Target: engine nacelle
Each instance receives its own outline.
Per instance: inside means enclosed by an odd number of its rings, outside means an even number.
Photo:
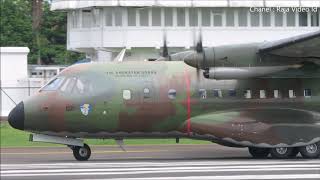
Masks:
[[[290,65],[286,66],[271,66],[251,67],[219,67],[211,68],[203,73],[204,77],[210,79],[227,79],[225,80],[232,79],[245,79],[261,77],[286,70],[290,68],[298,68],[302,66],[300,65]]]

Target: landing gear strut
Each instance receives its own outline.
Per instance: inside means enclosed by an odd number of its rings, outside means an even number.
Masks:
[[[73,146],[71,149],[73,150],[73,154],[76,160],[81,161],[85,161],[89,159],[91,155],[91,151],[90,147],[86,144],[85,143],[83,147],[77,146]]]
[[[263,148],[249,147],[248,150],[249,148],[249,153],[251,154],[253,158],[260,159],[267,158],[270,152],[270,149],[268,148]]]

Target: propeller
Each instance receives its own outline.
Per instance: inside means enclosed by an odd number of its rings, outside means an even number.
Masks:
[[[166,34],[164,34],[163,39],[163,49],[162,56],[166,58],[169,57],[168,49],[167,45],[167,41]]]
[[[202,31],[200,28],[200,32],[199,36],[198,41],[195,46],[195,50],[196,52],[195,56],[198,56],[194,58],[199,58],[197,57],[202,56],[201,59],[203,60],[198,60],[197,63],[197,68],[196,66],[197,72],[197,80],[199,83],[200,79],[200,73],[201,69],[204,69],[205,61],[206,57],[205,59],[205,53],[203,47]]]

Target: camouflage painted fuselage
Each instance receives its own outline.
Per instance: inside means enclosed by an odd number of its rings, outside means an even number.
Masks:
[[[315,70],[307,77],[303,75],[279,75],[279,77],[271,77],[241,80],[209,80],[202,77],[198,81],[196,69],[187,65],[183,62],[130,62],[98,64],[98,63],[74,65],[63,71],[58,77],[64,77],[62,85],[70,78],[82,80],[87,88],[81,92],[73,90],[76,86],[68,90],[47,91],[44,90],[24,102],[25,116],[24,129],[29,131],[52,135],[75,137],[100,138],[153,137],[186,137],[210,140],[226,145],[266,147],[285,147],[300,146],[320,141],[320,70]],[[243,92],[249,88],[251,92],[251,98],[246,99]],[[304,97],[304,89],[310,89],[312,93],[311,97]],[[274,90],[280,90],[281,98],[274,98]],[[260,90],[265,90],[266,98],[260,98]],[[289,98],[289,89],[296,93],[294,98]],[[216,94],[220,89],[222,94]]]

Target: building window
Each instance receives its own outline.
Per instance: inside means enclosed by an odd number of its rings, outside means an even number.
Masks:
[[[183,8],[177,8],[177,25],[180,26],[185,26],[185,9]]]
[[[202,99],[206,99],[207,97],[207,93],[205,89],[199,89],[199,97]]]
[[[202,26],[210,26],[211,12],[209,8],[202,8]]]
[[[213,20],[213,26],[219,27],[222,26],[222,9],[216,9],[218,8],[212,10]]]
[[[311,89],[304,89],[304,96],[307,97],[311,97],[312,96],[312,92]]]
[[[296,96],[296,95],[294,90],[289,90],[289,98],[295,98]]]
[[[161,9],[159,8],[152,8],[152,26],[161,26]]]
[[[275,22],[275,26],[278,27],[282,27],[283,25],[283,13],[281,12],[275,12],[275,17],[274,15],[275,20],[274,18]]]
[[[173,9],[171,8],[166,8],[164,9],[165,17],[165,26],[173,26]]]
[[[230,89],[229,92],[229,96],[232,97],[236,97],[236,90],[232,89]]]
[[[214,89],[216,90],[213,90],[213,96],[218,98],[222,98],[222,90],[218,89]]]
[[[252,12],[250,13],[251,25],[252,27],[256,27],[260,26],[260,20],[259,13],[257,12]]]
[[[78,11],[72,11],[71,14],[71,27],[74,28],[78,28],[79,26],[79,22],[78,21],[79,15]]]
[[[198,26],[198,9],[194,8],[190,8],[189,11],[189,25],[192,26]]]
[[[131,98],[131,91],[129,90],[123,90],[123,99],[126,100],[130,100]]]
[[[320,15],[320,9],[318,9],[318,12],[312,12],[311,15],[311,26],[319,26],[320,20],[319,21]]]
[[[271,13],[267,12],[263,12],[265,13],[262,13],[262,24],[264,27],[268,27],[271,26]]]
[[[92,22],[92,15],[91,10],[82,10],[82,27],[84,28],[88,28],[92,26],[91,24]]]
[[[175,89],[170,89],[168,92],[168,98],[171,99],[175,99],[177,94]]]
[[[234,23],[234,10],[232,9],[228,9],[230,8],[226,9],[226,26],[231,27],[235,26]]]
[[[100,9],[93,9],[92,14],[93,12],[93,27],[100,27]]]
[[[105,14],[106,18],[106,26],[112,26],[112,9],[111,8],[107,8],[105,13],[107,14]]]
[[[290,11],[286,14],[287,18],[286,16],[287,21],[287,25],[288,27],[292,27],[295,26],[295,13],[291,11]]]
[[[150,93],[150,89],[148,88],[144,88],[143,92],[144,94],[144,98],[147,99],[145,98],[150,98],[151,97]]]
[[[248,89],[244,91],[244,97],[247,99],[251,99],[252,97],[252,95],[251,90]]]
[[[246,27],[247,25],[247,14],[248,10],[245,8],[241,8],[240,10],[239,8],[238,14],[238,18],[239,26],[242,27]]]
[[[136,26],[136,9],[134,8],[128,8],[128,26]]]
[[[122,9],[120,8],[116,8],[115,7],[114,12],[115,26],[122,26],[122,14],[123,16]]]
[[[299,12],[299,26],[308,26],[308,13],[306,12]]]
[[[266,97],[266,90],[260,90],[260,97],[261,99],[265,99]]]
[[[140,26],[149,26],[149,12],[148,10],[150,9],[146,8],[142,8],[144,9],[140,9],[139,12],[140,22]]]

